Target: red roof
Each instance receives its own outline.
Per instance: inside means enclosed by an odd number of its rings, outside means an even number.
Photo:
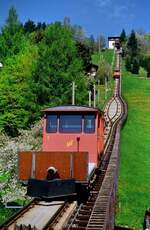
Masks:
[[[44,112],[80,112],[78,111],[83,112],[96,112],[100,111],[96,108],[83,106],[73,106],[67,105],[65,106],[60,106],[52,107],[42,110]]]

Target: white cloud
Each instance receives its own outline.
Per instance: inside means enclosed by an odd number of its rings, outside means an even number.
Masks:
[[[113,0],[96,0],[96,3],[99,8],[103,8],[109,6],[110,6],[110,5],[112,1]]]
[[[112,20],[115,20],[119,22],[119,20],[123,22],[121,23],[125,23],[130,20],[131,21],[133,21],[135,18],[136,17],[134,13],[135,5],[132,0],[127,0],[123,2],[122,0],[117,1],[115,0],[85,0],[83,1],[87,1],[95,5],[96,9],[103,15],[104,15],[108,18]]]
[[[114,5],[112,9],[111,17],[114,19],[118,20],[129,21],[127,20],[132,20],[136,17],[135,16],[127,5]]]
[[[121,5],[120,7],[120,5],[116,5],[116,7],[115,5],[112,12],[112,16],[116,18],[120,18],[121,17],[125,14],[126,16],[126,14],[128,11],[128,10],[127,6],[123,5],[125,6]]]

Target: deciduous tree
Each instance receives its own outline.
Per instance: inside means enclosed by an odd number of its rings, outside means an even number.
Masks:
[[[105,48],[106,45],[105,38],[101,33],[97,38],[96,46],[98,51],[100,52],[101,50]]]

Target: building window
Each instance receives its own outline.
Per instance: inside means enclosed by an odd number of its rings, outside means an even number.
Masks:
[[[85,115],[84,118],[84,132],[87,133],[94,133],[95,131],[95,115]]]
[[[59,131],[62,133],[77,133],[82,132],[82,115],[76,115],[72,114],[74,115],[68,114],[70,115],[65,114],[67,115],[60,115],[60,120]]]
[[[46,129],[47,133],[53,133],[57,132],[57,115],[47,115],[46,125]]]

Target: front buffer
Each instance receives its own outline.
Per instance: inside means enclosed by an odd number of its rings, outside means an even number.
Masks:
[[[76,200],[80,203],[81,202],[85,202],[87,199],[89,195],[89,191],[87,183],[84,183],[78,182],[73,179],[68,179],[64,180],[60,179],[55,179],[50,181],[44,180],[33,179],[29,179],[27,189],[27,195],[31,197],[38,198],[49,201],[56,200]]]

